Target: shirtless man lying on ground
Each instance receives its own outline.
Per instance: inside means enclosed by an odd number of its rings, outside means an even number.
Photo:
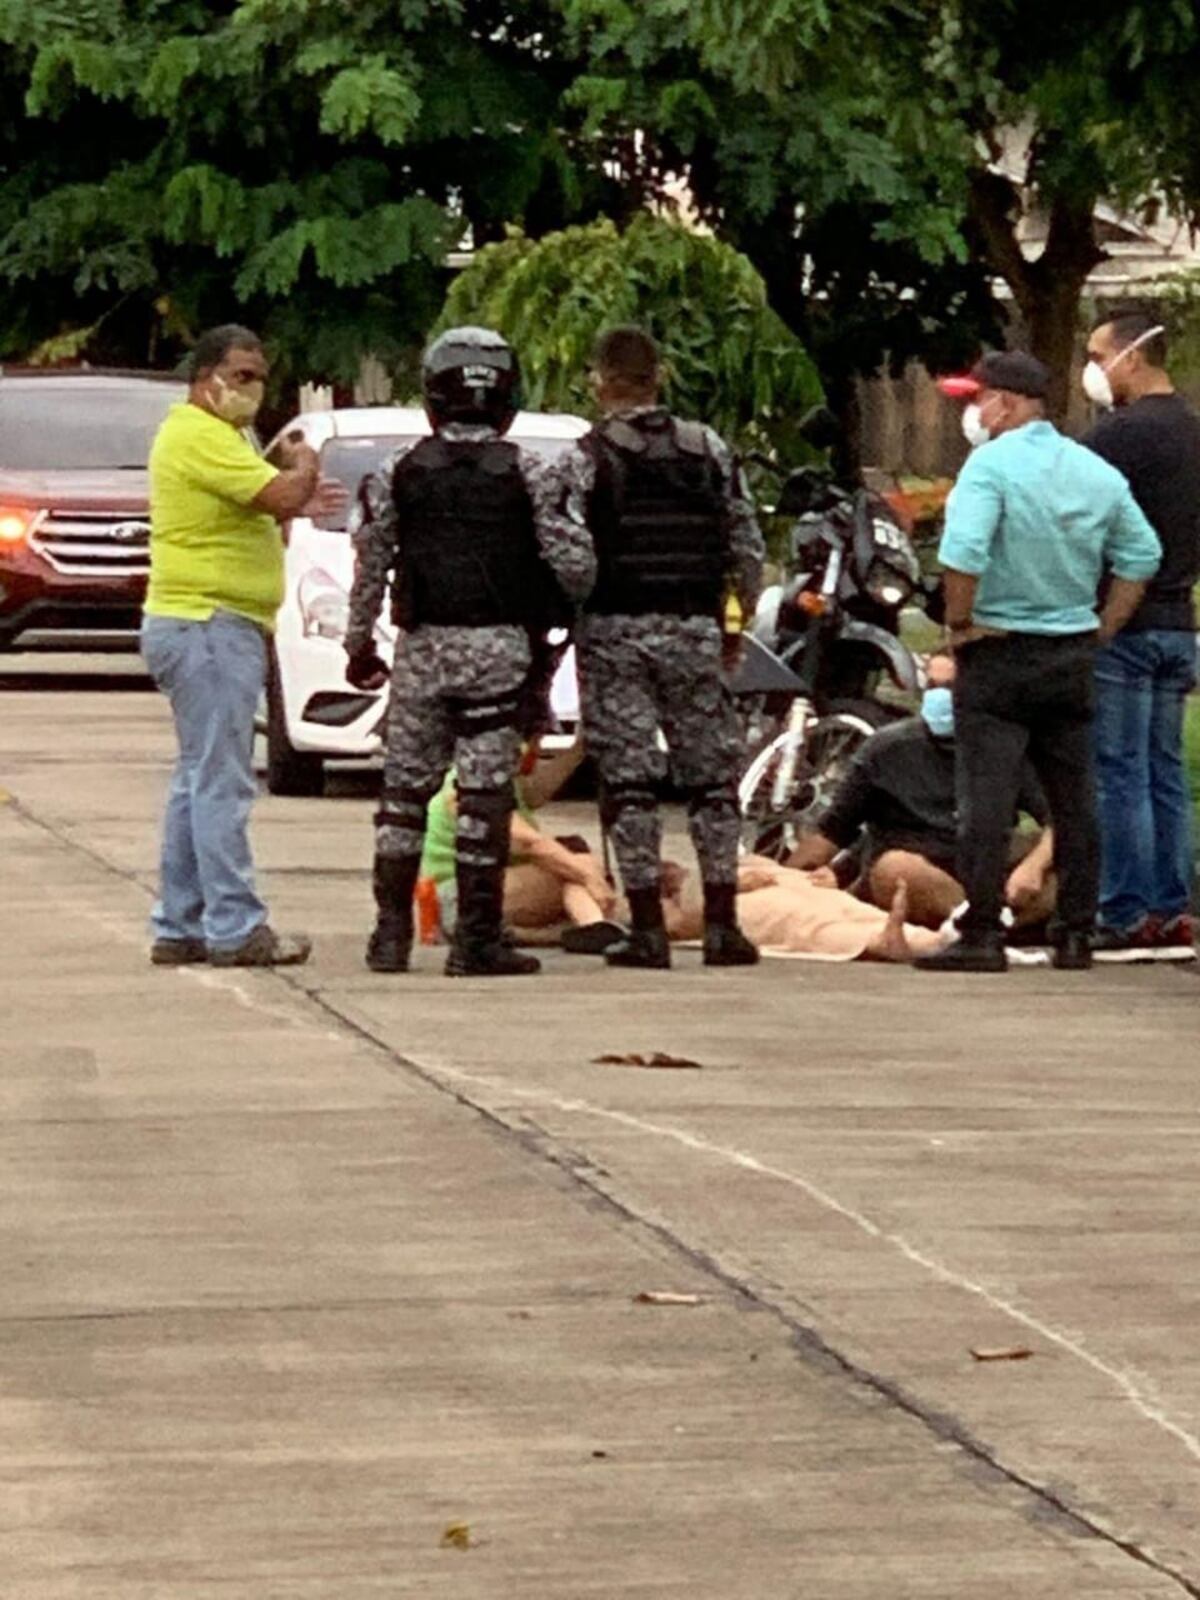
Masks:
[[[940,949],[946,941],[945,935],[908,922],[908,887],[902,882],[896,886],[889,911],[870,905],[839,889],[832,871],[803,872],[758,856],[745,857],[739,867],[737,908],[740,926],[760,949],[830,961],[873,960],[907,964],[920,955]],[[702,935],[703,903],[700,887],[679,867],[669,862],[664,868],[664,914],[671,940],[693,941]]]

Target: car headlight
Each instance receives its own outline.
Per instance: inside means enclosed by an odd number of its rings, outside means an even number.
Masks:
[[[304,637],[319,637],[341,642],[346,632],[349,619],[349,596],[345,588],[324,569],[312,568],[300,580],[298,595]]]
[[[878,604],[893,609],[901,607],[912,597],[915,585],[909,576],[898,571],[888,563],[877,560],[871,563],[864,587],[869,598]]]

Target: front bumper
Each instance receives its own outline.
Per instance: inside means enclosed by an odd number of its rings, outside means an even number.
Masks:
[[[0,648],[59,642],[85,648],[90,641],[99,646],[112,637],[129,642],[136,641],[145,591],[145,577],[102,578],[74,576],[57,572],[30,551],[21,551],[0,558]]]

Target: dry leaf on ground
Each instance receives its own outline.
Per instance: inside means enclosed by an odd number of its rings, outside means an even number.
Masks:
[[[463,1550],[471,1548],[473,1543],[470,1525],[464,1522],[454,1522],[447,1525],[442,1534],[440,1544],[442,1548],[452,1548]]]
[[[1032,1358],[1034,1353],[1031,1349],[1021,1346],[1012,1347],[984,1348],[971,1348],[970,1353],[976,1362],[1022,1361]]]
[[[661,1052],[654,1052],[649,1055],[638,1053],[607,1053],[593,1058],[593,1064],[610,1064],[646,1068],[702,1070],[702,1064],[694,1060]]]

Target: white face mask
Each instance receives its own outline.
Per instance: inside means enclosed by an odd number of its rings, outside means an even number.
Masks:
[[[976,402],[972,402],[965,407],[962,417],[962,429],[968,443],[973,450],[990,441],[991,435],[990,428],[983,420],[983,408]]]
[[[1104,366],[1094,360],[1089,361],[1084,368],[1082,376],[1082,385],[1085,395],[1091,403],[1105,410],[1112,409],[1115,404],[1115,397],[1109,374],[1121,362],[1142,346],[1165,331],[1164,327],[1158,326],[1149,330],[1119,353]]]

